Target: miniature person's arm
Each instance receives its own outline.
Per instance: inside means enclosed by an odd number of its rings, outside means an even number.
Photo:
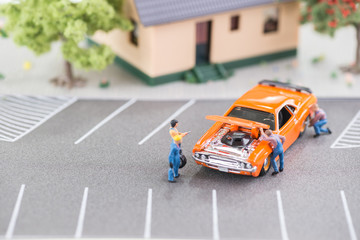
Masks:
[[[284,136],[278,135],[282,143],[283,145],[286,139]]]
[[[189,132],[184,132],[186,133],[179,133],[181,136],[182,137],[186,136],[188,133]]]
[[[174,130],[170,130],[170,134],[173,139],[176,135],[180,135],[182,137],[186,136],[188,133],[188,132],[183,133],[177,132]]]
[[[260,128],[261,135],[259,139],[262,141],[267,141],[269,145],[272,149],[274,148],[273,145],[274,147],[273,143],[274,139],[270,137],[267,136],[264,132],[262,128]]]

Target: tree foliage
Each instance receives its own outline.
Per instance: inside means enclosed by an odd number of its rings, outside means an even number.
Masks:
[[[16,44],[27,47],[39,55],[49,51],[52,43],[59,40],[63,42],[62,48],[62,52],[65,59],[79,68],[100,70],[103,69],[113,61],[114,55],[109,47],[102,45],[94,45],[88,48],[82,48],[80,43],[85,40],[87,36],[91,36],[98,30],[109,31],[115,28],[119,28],[127,31],[132,29],[132,25],[130,21],[121,14],[122,0],[83,0],[78,3],[73,3],[68,0],[20,0],[19,4],[11,4],[0,5],[0,15],[6,16],[5,28],[6,32],[11,36]]]
[[[334,36],[336,30],[342,27],[350,25],[356,26],[360,24],[360,10],[359,8],[360,0],[302,0],[303,4],[301,19],[301,23],[311,22],[313,23],[316,31]]]

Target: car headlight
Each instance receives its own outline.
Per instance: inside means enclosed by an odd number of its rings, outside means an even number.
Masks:
[[[199,158],[200,154],[199,156],[199,153],[195,153],[195,157],[198,158]]]
[[[201,155],[201,160],[206,161],[204,160],[208,160],[207,159],[206,155]]]
[[[240,164],[240,168],[243,169],[245,168],[245,164],[241,162]]]
[[[247,169],[251,169],[252,167],[253,166],[249,163],[247,163],[246,166]]]

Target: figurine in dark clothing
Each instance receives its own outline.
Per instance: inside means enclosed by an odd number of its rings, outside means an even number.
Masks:
[[[327,123],[326,113],[323,110],[319,108],[318,104],[314,104],[311,108],[310,121],[309,127],[313,126],[315,131],[314,139],[315,138],[319,136],[321,132],[330,134],[332,133],[330,129],[328,128],[325,129],[321,127]]]
[[[270,146],[273,150],[273,153],[270,160],[271,164],[273,167],[274,171],[271,175],[275,175],[279,173],[279,170],[282,172],[284,168],[284,157],[283,144],[285,141],[285,137],[280,135],[274,134],[273,134],[271,130],[266,130],[265,134],[262,128],[260,128],[261,136],[261,140],[268,141]],[[279,156],[280,162],[280,167],[278,171],[278,168],[275,160],[277,156]]]

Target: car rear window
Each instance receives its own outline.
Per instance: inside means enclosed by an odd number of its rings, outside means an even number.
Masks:
[[[242,107],[234,107],[228,115],[230,117],[234,117],[257,122],[262,123],[269,125],[271,130],[275,130],[275,122],[274,115],[271,113],[266,112],[258,110]]]

